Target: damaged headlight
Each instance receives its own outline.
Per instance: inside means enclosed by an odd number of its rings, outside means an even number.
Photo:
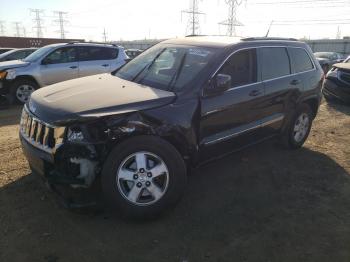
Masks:
[[[70,142],[81,142],[85,140],[83,133],[81,129],[77,127],[72,127],[74,128],[68,128],[67,136],[67,140]]]
[[[14,69],[10,69],[5,72],[7,72],[6,79],[11,80],[15,79],[16,77],[16,70]]]

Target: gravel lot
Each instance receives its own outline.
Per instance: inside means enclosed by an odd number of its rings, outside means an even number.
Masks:
[[[21,150],[18,138],[18,124],[21,108],[17,107],[0,111],[0,261],[136,261],[292,261],[350,261],[350,106],[323,103],[309,139],[303,149],[295,151],[287,151],[270,141],[224,158],[195,170],[189,181],[186,194],[178,206],[171,212],[156,221],[140,223],[124,221],[103,212],[80,213],[68,211],[59,205],[52,193],[48,192],[39,179],[31,174]]]

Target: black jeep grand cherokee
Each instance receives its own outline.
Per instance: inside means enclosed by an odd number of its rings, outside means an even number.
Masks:
[[[289,148],[300,148],[307,138],[320,103],[323,72],[307,45],[291,39],[252,38],[246,39],[219,37],[189,37],[184,39],[168,40],[149,49],[124,66],[117,73],[99,75],[68,81],[40,89],[32,94],[30,101],[25,105],[21,119],[20,136],[24,151],[33,171],[44,175],[50,185],[80,189],[100,188],[107,202],[125,214],[138,217],[153,216],[176,202],[182,194],[186,183],[186,169],[222,155],[280,134]]]

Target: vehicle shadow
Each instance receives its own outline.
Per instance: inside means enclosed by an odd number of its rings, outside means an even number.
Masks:
[[[71,212],[57,205],[52,194],[47,192],[37,177],[29,175],[0,188],[0,220],[4,234],[0,241],[4,251],[2,261],[21,261],[25,258],[34,261],[294,261],[349,261],[350,255],[350,184],[348,172],[327,155],[304,148],[299,150],[289,151],[282,149],[269,142],[226,157],[201,167],[194,171],[189,178],[187,189],[184,197],[177,207],[157,220],[140,223],[126,221],[112,216],[107,212],[84,215]]]
[[[347,114],[345,115],[350,115],[350,105],[338,100],[331,100],[327,101],[328,106],[333,109],[342,113]]]
[[[10,125],[18,125],[20,120],[21,113],[23,106],[21,105],[14,105],[16,106],[11,106],[0,110],[0,127]]]

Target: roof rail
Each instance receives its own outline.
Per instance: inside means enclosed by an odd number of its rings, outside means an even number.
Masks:
[[[191,35],[187,35],[184,37],[196,37],[209,36],[207,35],[198,35],[194,34],[194,36],[192,33]]]
[[[69,44],[95,44],[104,45],[108,45],[117,47],[119,46],[113,43],[109,43],[93,42],[87,42],[83,41],[85,42],[77,41],[73,41],[66,43]]]
[[[294,38],[290,38],[276,37],[249,37],[247,38],[243,38],[240,40],[245,41],[252,41],[269,40],[276,40],[293,41],[298,41],[298,40]]]

